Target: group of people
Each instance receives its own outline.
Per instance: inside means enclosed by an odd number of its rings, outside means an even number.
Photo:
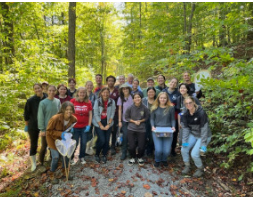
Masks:
[[[80,148],[79,153],[79,160],[75,162],[73,156],[62,165],[67,169],[69,164],[74,165],[78,162],[85,164],[86,144],[92,137],[92,133],[97,134],[95,161],[99,163],[107,163],[107,154],[116,155],[117,134],[122,133],[121,155],[120,159],[125,160],[130,155],[128,165],[137,164],[142,167],[145,162],[143,156],[155,156],[153,167],[168,166],[167,158],[170,154],[175,156],[178,139],[182,146],[181,153],[185,166],[181,173],[186,174],[190,173],[190,152],[197,169],[193,176],[198,177],[203,175],[203,166],[200,155],[207,151],[207,146],[211,139],[211,135],[208,118],[200,103],[199,98],[201,91],[197,84],[191,82],[190,72],[186,72],[182,75],[185,82],[178,84],[178,79],[172,77],[167,87],[164,75],[157,75],[157,87],[153,78],[147,78],[147,88],[142,90],[137,79],[131,74],[128,75],[126,84],[124,74],[116,78],[111,75],[106,78],[106,85],[102,84],[102,75],[98,74],[95,77],[95,89],[92,81],[87,81],[84,87],[75,88],[76,82],[74,78],[68,79],[68,87],[62,83],[56,87],[45,82],[33,84],[33,88],[35,95],[27,100],[24,113],[25,125],[24,130],[29,133],[31,147],[30,151],[31,171],[36,170],[36,156],[39,136],[41,139],[41,147],[39,155],[39,162],[43,165],[46,152],[48,147],[51,154],[51,166],[49,175],[53,183],[58,182],[53,172],[57,169],[59,158],[59,153],[55,145],[55,140],[65,140],[65,134],[67,129],[74,124],[70,131]],[[162,136],[155,132],[157,127],[171,128],[172,132],[166,136]]]

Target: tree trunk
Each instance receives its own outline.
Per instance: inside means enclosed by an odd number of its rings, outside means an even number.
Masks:
[[[191,16],[190,14],[189,21],[189,26],[187,30],[188,30],[187,35],[188,35],[188,39],[187,50],[189,54],[190,52],[192,41],[192,21],[195,9],[195,3],[192,3]]]
[[[183,17],[184,19],[183,28],[184,42],[184,50],[187,50],[187,35],[186,34],[187,30],[186,15],[186,5],[187,7],[186,2],[183,2],[183,15],[184,13]]]
[[[71,77],[75,78],[75,37],[76,19],[76,2],[70,2],[69,5],[69,16],[68,41],[68,59],[69,63],[68,74],[69,79]]]
[[[222,46],[223,47],[227,45],[226,38],[226,27],[225,25],[221,25],[219,31],[219,46]],[[225,8],[221,6],[224,5],[224,3],[221,3],[220,15],[219,18],[222,21],[226,20],[225,19],[225,10],[224,10]]]
[[[61,21],[62,25],[63,25],[67,24],[65,22],[65,16],[63,12],[61,12],[61,16],[62,20]],[[65,50],[65,58],[68,58],[67,50]],[[64,42],[67,43],[67,40],[65,36]]]
[[[139,2],[139,9],[140,19],[139,17],[140,21],[138,22],[140,22],[139,31],[139,39],[141,39],[141,2]]]
[[[249,26],[251,26],[251,30],[248,31],[247,37],[247,41],[251,41],[253,40],[253,2],[249,2],[248,11],[252,13],[251,14],[252,19],[251,17],[248,21]]]
[[[6,36],[8,41],[3,41],[3,46],[5,47],[4,52],[5,60],[5,64],[8,65],[13,63],[11,58],[15,56],[15,52],[13,34],[13,23],[12,23],[10,18],[9,17],[9,11],[10,13],[9,7],[5,2],[1,2],[2,13],[3,21],[3,31]]]

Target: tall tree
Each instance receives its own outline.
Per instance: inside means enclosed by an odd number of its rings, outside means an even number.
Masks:
[[[69,17],[68,40],[68,56],[69,64],[68,73],[68,77],[74,77],[75,79],[75,38],[76,20],[76,2],[70,2],[69,5]]]
[[[194,3],[192,3],[192,7],[191,12],[189,19],[189,26],[187,30],[189,31],[187,33],[188,37],[187,51],[190,53],[192,41],[192,20],[194,15],[196,4]]]

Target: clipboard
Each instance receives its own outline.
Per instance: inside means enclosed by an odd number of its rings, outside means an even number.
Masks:
[[[159,137],[172,137],[174,131],[170,128],[172,127],[156,127],[156,130],[154,131],[156,136]]]

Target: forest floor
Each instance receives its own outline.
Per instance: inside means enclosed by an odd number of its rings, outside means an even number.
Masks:
[[[46,169],[39,165],[34,173],[29,173],[30,169],[28,155],[29,146],[27,142],[21,142],[21,149],[17,148],[6,150],[0,154],[1,163],[0,174],[0,197],[7,196],[33,196],[37,197],[46,196],[56,197],[60,196],[67,197],[94,196],[101,196],[105,197],[112,196],[134,196],[138,197],[165,196],[229,196],[253,196],[253,178],[246,177],[239,181],[238,178],[244,170],[240,160],[238,165],[229,170],[223,169],[218,166],[224,157],[219,155],[215,156],[208,154],[203,160],[206,166],[205,173],[203,178],[194,178],[190,176],[182,176],[181,172],[183,169],[183,162],[178,148],[176,157],[169,156],[169,167],[164,167],[154,168],[152,164],[154,161],[153,157],[145,157],[146,161],[145,166],[139,167],[136,163],[132,166],[128,166],[128,159],[120,161],[120,148],[117,149],[117,155],[109,156],[107,164],[98,164],[93,161],[93,156],[85,156],[87,162],[84,166],[80,163],[70,167],[70,174],[74,176],[74,180],[66,182],[62,177],[57,185],[52,185],[48,177],[47,172],[50,166],[50,162],[45,163]],[[60,163],[57,173],[60,174],[63,170]],[[190,174],[191,176],[196,169],[193,167]],[[2,161],[6,158],[6,162]]]

